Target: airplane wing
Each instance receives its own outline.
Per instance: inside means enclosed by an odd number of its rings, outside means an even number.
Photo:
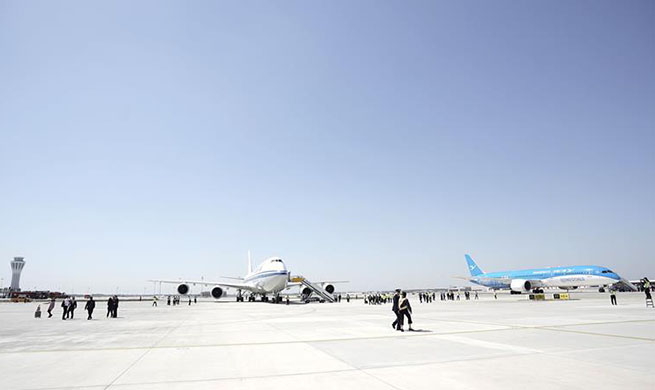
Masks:
[[[151,282],[163,283],[168,284],[183,284],[209,286],[218,286],[238,289],[250,291],[257,292],[257,290],[251,286],[244,283],[229,282],[219,281],[204,281],[190,280],[181,279],[179,280],[148,280]]]
[[[315,283],[323,284],[327,283],[331,284],[342,283],[349,283],[349,281],[315,281],[317,282],[312,282]]]

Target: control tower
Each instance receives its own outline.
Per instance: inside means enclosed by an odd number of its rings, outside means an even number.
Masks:
[[[14,260],[10,262],[11,267],[12,271],[12,279],[10,287],[10,291],[20,291],[19,283],[22,270],[25,264],[23,257],[14,257]]]

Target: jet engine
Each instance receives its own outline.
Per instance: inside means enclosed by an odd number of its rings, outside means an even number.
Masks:
[[[322,286],[323,289],[330,294],[333,294],[335,290],[335,286],[329,283],[323,283]]]
[[[218,299],[223,295],[224,291],[220,286],[216,286],[212,288],[211,293],[211,294],[213,298]]]
[[[190,289],[189,285],[182,283],[177,287],[177,291],[180,295],[184,295],[188,294]]]
[[[543,287],[543,283],[539,281],[531,280],[513,279],[510,284],[510,290],[518,292],[529,292],[536,288]]]

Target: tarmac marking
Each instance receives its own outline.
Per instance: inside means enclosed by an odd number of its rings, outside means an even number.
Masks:
[[[621,335],[584,331],[558,329],[559,327],[580,326],[586,326],[600,324],[607,324],[641,322],[655,322],[655,320],[631,320],[597,323],[587,323],[556,325],[532,326],[499,324],[495,323],[471,322],[473,323],[494,326],[499,326],[503,328],[495,329],[466,330],[447,332],[424,332],[416,333],[406,332],[401,334],[374,336],[322,339],[315,339],[280,341],[254,342],[232,343],[198,344],[159,345],[170,333],[179,328],[184,321],[180,325],[173,327],[156,343],[150,346],[118,347],[90,348],[60,349],[27,350],[23,351],[0,351],[0,354],[71,352],[122,351],[129,350],[158,349],[203,348],[278,345],[306,343],[319,343],[344,342],[365,340],[400,339],[414,337],[432,337],[467,334],[486,333],[516,330],[547,330],[601,336],[629,339],[650,342],[655,342],[654,338]],[[468,322],[470,321],[445,320],[441,320],[445,322]]]
[[[612,334],[594,332],[574,330],[564,329],[557,329],[557,327],[552,327],[546,326],[544,327],[533,328],[531,329],[545,330],[559,332],[580,334],[596,336],[600,336],[618,338],[636,340],[642,341],[655,342],[655,338],[642,337],[636,336],[631,336]]]
[[[542,350],[500,343],[480,340],[465,337],[454,335],[442,335],[440,338],[444,340],[451,341],[468,345],[485,348],[502,350],[521,354],[540,353],[544,352]]]
[[[138,363],[155,347],[159,344],[166,338],[174,331],[180,328],[187,320],[183,320],[175,327],[171,327],[171,329],[167,332],[150,348],[146,350],[136,359],[115,377],[104,389],[106,390],[113,386],[118,380]]]
[[[203,383],[212,382],[252,380],[291,377],[298,377],[316,375],[361,372],[379,380],[374,374],[366,372],[369,371],[391,368],[413,367],[456,363],[461,362],[489,360],[500,358],[515,357],[515,353],[498,355],[446,360],[442,361],[433,361],[410,363],[397,363],[370,367],[358,368],[349,364],[351,368],[320,371],[312,371],[297,373],[262,375],[257,375],[241,377],[225,377],[201,379],[177,380],[124,383],[112,385],[112,388],[125,387],[132,387],[148,385],[162,385]],[[75,389],[106,388],[107,385],[98,385],[72,386],[44,387],[24,389],[25,390],[52,390]],[[389,384],[387,385],[397,390],[402,390],[394,385]],[[381,381],[386,384],[387,382]]]
[[[35,353],[66,352],[85,352],[108,351],[140,350],[143,349],[166,349],[199,348],[226,347],[274,345],[280,345],[306,343],[346,342],[349,341],[370,340],[387,339],[400,339],[412,337],[423,337],[458,334],[481,333],[489,332],[515,330],[523,328],[512,328],[508,326],[503,329],[494,329],[457,331],[440,333],[416,333],[406,332],[400,335],[371,336],[343,338],[294,340],[286,341],[254,342],[234,343],[200,344],[186,344],[162,346],[155,345],[151,346],[117,347],[91,348],[63,349],[36,350],[16,351],[0,351],[0,354]]]

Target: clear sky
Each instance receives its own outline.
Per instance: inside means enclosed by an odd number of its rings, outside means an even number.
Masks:
[[[629,279],[655,273],[655,4],[651,1],[233,1],[181,1],[45,2],[0,0],[0,273],[7,287],[12,256],[26,256],[22,287],[82,292],[151,291],[146,278],[214,278],[245,273],[247,249],[258,261],[275,254],[284,258],[291,271],[315,279],[348,279],[351,289],[444,286],[459,283],[450,276],[467,274],[464,253],[471,253],[484,271],[569,264],[605,264]]]

